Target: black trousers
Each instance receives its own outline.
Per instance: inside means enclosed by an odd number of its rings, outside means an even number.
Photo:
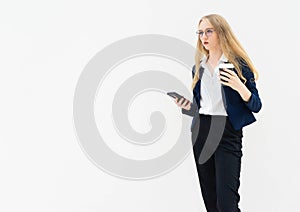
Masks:
[[[242,130],[235,130],[227,117],[224,131],[220,142],[212,156],[203,164],[199,164],[198,161],[204,144],[207,138],[211,123],[212,116],[199,114],[200,118],[199,132],[195,143],[193,146],[193,150],[198,174],[202,195],[207,212],[240,212],[238,204],[240,200],[240,196],[238,192],[240,184],[241,159],[242,157],[242,139],[243,135]]]

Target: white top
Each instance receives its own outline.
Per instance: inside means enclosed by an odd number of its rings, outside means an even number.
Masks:
[[[201,82],[201,97],[200,102],[201,108],[200,106],[199,112],[200,114],[215,115],[222,115],[227,116],[227,112],[226,112],[222,98],[221,84],[220,80],[218,76],[219,70],[219,64],[229,61],[228,60],[224,55],[222,55],[219,61],[212,74],[208,68],[207,63],[206,65],[207,58],[205,55],[202,59],[201,65],[204,69],[204,71]]]

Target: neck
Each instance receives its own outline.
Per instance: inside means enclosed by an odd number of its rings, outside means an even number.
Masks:
[[[208,60],[213,63],[216,63],[218,60],[219,62],[219,60],[223,53],[221,49],[218,49],[214,50],[210,50],[209,52],[209,56]]]

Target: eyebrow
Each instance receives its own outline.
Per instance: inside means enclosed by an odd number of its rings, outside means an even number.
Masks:
[[[209,29],[214,29],[211,27],[207,28],[203,31],[205,31]],[[204,30],[199,30],[198,28],[198,31],[202,31]]]

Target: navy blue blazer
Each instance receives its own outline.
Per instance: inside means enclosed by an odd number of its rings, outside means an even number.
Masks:
[[[221,89],[223,102],[229,119],[231,123],[236,130],[242,129],[243,127],[252,123],[256,121],[255,116],[254,118],[253,112],[256,113],[260,111],[262,104],[257,90],[253,72],[249,68],[246,64],[242,64],[241,69],[243,75],[246,79],[246,86],[252,94],[248,102],[245,102],[241,97],[239,93],[230,87],[222,84]],[[200,103],[201,93],[201,79],[204,69],[203,67],[200,67],[199,74],[199,79],[195,86],[193,90],[193,101],[191,105],[191,110],[186,110],[182,108],[182,113],[193,117],[191,128],[191,132],[196,123],[196,119],[199,119],[199,108],[201,107]],[[195,64],[192,69],[192,78],[195,74]],[[233,70],[237,73],[235,69]]]

